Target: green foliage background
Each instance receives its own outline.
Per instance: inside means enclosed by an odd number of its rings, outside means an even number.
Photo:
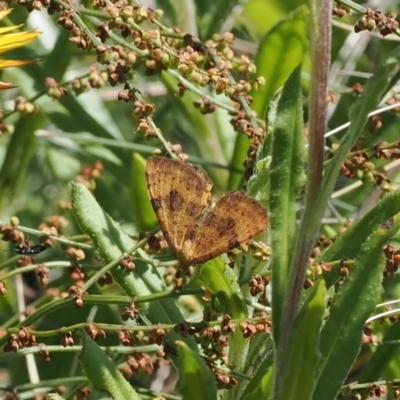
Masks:
[[[14,134],[0,136],[0,219],[6,224],[12,216],[18,216],[22,227],[35,229],[47,217],[59,213],[59,201],[71,199],[71,183],[84,166],[101,160],[105,171],[97,181],[94,196],[100,206],[131,235],[154,228],[157,222],[147,197],[144,174],[145,158],[161,147],[159,140],[146,138],[137,132],[137,120],[132,115],[132,104],[116,100],[122,85],[111,88],[106,81],[104,87],[76,96],[67,83],[77,77],[88,77],[90,64],[96,64],[96,51],[80,51],[69,39],[68,33],[56,24],[56,16],[49,17],[45,11],[29,13],[17,3],[13,12],[4,23],[11,25],[25,23],[24,29],[38,29],[44,33],[29,46],[8,54],[7,58],[40,59],[37,63],[22,68],[1,71],[1,80],[13,82],[18,88],[1,93],[0,109],[12,110],[15,96],[23,96],[40,108],[38,114],[25,116],[12,111],[5,120],[14,126]],[[188,0],[172,1],[157,1],[157,7],[163,10],[162,24],[196,35],[204,42],[214,34],[232,30],[238,40],[233,47],[237,54],[245,54],[255,61],[258,70],[253,77],[264,76],[266,84],[253,93],[252,108],[260,118],[265,119],[269,102],[301,62],[304,122],[308,121],[309,111],[307,103],[311,66],[307,33],[308,5],[303,1],[250,0],[246,2],[231,0]],[[176,71],[165,70],[158,76],[147,77],[141,67],[134,71],[133,85],[139,89],[147,101],[155,105],[154,121],[167,141],[181,144],[190,161],[207,170],[214,183],[214,191],[217,195],[243,186],[243,167],[250,141],[241,133],[236,133],[230,123],[229,100],[207,88],[188,89],[184,97],[176,96]],[[397,42],[363,32],[356,36],[351,29],[361,14],[355,14],[341,19],[350,29],[334,24],[329,85],[338,98],[328,108],[328,131],[349,121],[349,107],[358,99],[350,88],[357,82],[365,83],[397,46]],[[360,225],[366,234],[350,256],[342,238],[337,247],[327,251],[321,261],[332,262],[344,257],[352,257],[361,265],[356,276],[370,291],[363,305],[355,301],[364,294],[343,291],[331,313],[337,322],[343,316],[344,332],[354,338],[359,336],[364,322],[353,317],[355,313],[367,317],[379,300],[399,298],[399,279],[397,275],[380,290],[365,277],[374,265],[371,253],[382,266],[380,248],[390,236],[392,245],[397,245],[397,230],[382,232],[378,226],[384,214],[388,219],[397,214],[397,197],[393,194],[370,226],[364,219]],[[313,398],[318,399],[335,397],[357,355],[359,340],[355,346],[334,347],[329,341],[345,335],[337,326],[325,324],[321,349],[312,346],[320,339],[319,325],[306,331],[303,324],[322,319],[325,288],[319,284],[304,304],[296,324],[299,334],[292,342],[289,357],[291,378],[300,385],[304,376],[297,374],[303,361],[294,349],[308,349],[315,357],[302,372],[314,371],[320,351],[327,365],[318,366],[320,375],[340,364],[335,355],[350,354],[345,363],[348,369],[336,370],[331,382],[320,381]],[[94,302],[91,306],[77,310],[71,300],[34,323],[38,331],[53,330],[87,321],[94,313],[96,322],[120,324],[122,298],[106,305]],[[380,193],[375,185],[365,183],[339,198],[330,199],[321,233],[334,237],[346,219],[363,214],[375,204]],[[361,382],[398,377],[400,370],[396,349],[391,351],[378,350],[360,376]],[[77,375],[75,354],[55,352],[51,354],[52,364],[39,364],[41,380]],[[363,127],[361,148],[369,149],[378,141],[396,142],[398,135],[398,116],[391,112],[382,114],[382,127],[373,135]],[[250,400],[261,395],[269,399],[272,356],[263,361],[264,373],[258,372],[249,386],[230,396]],[[178,354],[189,361],[180,366],[183,374],[193,374],[195,382],[212,381],[202,360],[193,350],[194,344],[178,344]],[[7,354],[0,358],[0,364],[8,373],[14,386],[29,381],[23,351],[15,356]],[[113,239],[122,237],[118,226],[109,242],[101,243],[102,237],[88,232],[103,260],[107,263],[117,259],[120,251],[129,250],[129,240],[125,235],[123,248],[113,249]],[[1,321],[6,329],[16,323],[17,301],[12,282],[7,280],[8,295],[0,300]],[[198,279],[217,289],[226,285],[222,262],[218,259],[209,271],[206,266]],[[68,94],[58,102],[49,97],[44,82],[47,76],[67,85]],[[213,97],[218,105],[215,113],[203,115],[192,105],[202,94]],[[62,211],[70,223],[64,233],[72,236],[82,232],[79,227],[91,225],[91,220],[75,219],[70,212]],[[238,317],[245,318],[245,305],[237,300],[235,289],[227,287],[228,302]],[[173,322],[180,322],[170,316],[178,311],[169,299],[153,312],[155,321],[160,313]],[[66,290],[73,282],[64,269],[54,275],[51,286]],[[66,255],[57,247],[37,257],[35,261],[68,261]],[[397,325],[376,326],[375,332],[380,339],[397,337]],[[93,32],[100,19],[82,10],[82,18]],[[93,210],[96,206],[82,193],[76,190],[74,199]],[[397,93],[399,85],[395,81],[390,92],[373,100],[381,107],[392,93]],[[182,398],[193,398],[193,387],[180,382]],[[327,139],[328,151],[344,137],[344,131]],[[0,257],[5,264],[12,255],[12,249],[5,243]],[[335,191],[350,184],[348,179],[341,176],[335,181]],[[248,349],[237,337],[236,346],[250,357],[254,347]],[[100,345],[115,345],[116,335],[113,331]],[[59,345],[59,338],[54,334],[45,339],[48,345]],[[311,396],[314,381],[306,383],[304,392]],[[134,280],[127,284],[129,294],[138,290]],[[383,12],[397,11],[397,4],[393,1]],[[372,279],[379,281],[382,271],[376,269]],[[374,350],[364,348],[361,354],[370,357]],[[100,295],[100,289],[94,285],[89,294]],[[202,309],[198,304],[193,317],[199,318]],[[383,166],[387,161],[373,160],[377,168]],[[286,398],[296,398],[287,385]],[[147,378],[140,374],[138,381],[145,386]],[[395,169],[390,178],[395,184],[398,179]],[[48,298],[39,290],[42,295],[37,307]],[[211,386],[208,396],[215,396],[216,389]],[[91,261],[95,253],[89,250],[87,259]],[[381,245],[376,252],[368,251],[377,244]],[[346,244],[362,233],[359,229]],[[29,239],[34,240],[39,233],[33,231]],[[93,6],[84,0],[83,5],[90,10]],[[347,316],[341,314],[346,307],[351,311]],[[149,294],[162,290],[153,287]],[[115,356],[115,365],[123,359]],[[332,285],[327,274],[327,288]],[[354,298],[354,310],[349,307]],[[94,359],[100,357],[95,349]]]

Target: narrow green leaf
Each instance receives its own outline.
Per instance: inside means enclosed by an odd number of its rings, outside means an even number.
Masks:
[[[222,304],[225,308],[225,312],[230,314],[234,318],[245,318],[247,315],[246,307],[242,298],[240,288],[237,282],[237,278],[232,269],[225,264],[220,257],[203,264],[198,270],[193,284],[196,286],[204,286],[208,288],[216,295],[219,293],[223,293],[226,300],[221,296]]]
[[[54,147],[50,147],[46,149],[47,160],[52,171],[55,176],[59,179],[64,181],[68,181],[73,179],[80,173],[81,169],[81,165],[79,161],[74,157],[72,157],[69,153],[60,151]]]
[[[344,233],[337,237],[334,243],[318,258],[317,262],[324,262],[337,261],[343,258],[347,258],[351,259],[355,258],[370,234],[382,223],[388,220],[400,212],[400,190],[396,190],[387,194],[373,207],[363,216],[353,223]],[[336,268],[325,274],[326,283],[328,288],[339,278]]]
[[[0,172],[0,187],[2,188],[0,192],[0,208],[4,203],[4,201],[9,201],[15,194],[17,189],[28,170],[28,165],[35,150],[37,140],[33,133],[35,129],[38,129],[43,123],[45,117],[41,114],[29,117],[21,117],[15,126],[15,131],[10,140]]]
[[[307,40],[307,9],[304,5],[289,14],[272,28],[264,37],[260,43],[256,58],[257,75],[265,78],[265,85],[260,87],[258,90],[251,93],[253,98],[252,109],[258,113],[262,119],[272,96],[276,91],[280,87],[285,83],[295,67],[301,63],[308,47]]]
[[[210,114],[205,116],[200,113],[193,105],[194,101],[198,100],[198,96],[188,91],[185,92],[185,96],[181,98],[174,95],[176,88],[176,82],[168,74],[162,74],[161,77],[163,83],[171,95],[170,100],[177,116],[182,115],[182,120],[186,121],[188,133],[192,142],[196,144],[196,149],[203,158],[221,164],[226,164],[226,159],[224,147],[220,140],[218,133],[219,126],[216,123],[214,116]],[[211,178],[217,185],[215,171],[209,171]]]
[[[269,399],[271,390],[272,378],[272,367],[269,362],[265,361],[266,364],[270,364],[267,366],[263,365],[259,368],[254,376],[251,381],[246,388],[241,398],[243,400],[250,400]]]
[[[65,397],[62,396],[57,393],[48,393],[46,397],[46,400],[65,400]]]
[[[273,149],[272,143],[274,138],[273,129],[274,124],[277,119],[277,115],[279,102],[282,92],[282,88],[280,88],[274,94],[269,104],[268,114],[267,118],[269,122],[269,132],[264,140],[257,153],[255,173],[251,177],[248,183],[248,194],[257,199],[263,205],[268,208],[269,206],[270,180],[270,165],[272,156],[271,156]]]
[[[234,272],[219,257],[202,265],[196,275],[195,284],[209,288],[217,296],[219,301],[229,315],[234,319],[245,319],[247,316],[247,310],[246,305],[242,297]],[[229,354],[229,365],[237,371],[242,372],[245,367],[247,353],[248,349],[249,339],[245,339],[240,329],[236,329],[236,331],[229,336],[230,345]],[[231,390],[237,390],[237,387]]]
[[[312,290],[312,292],[300,309],[293,326],[291,341],[288,352],[287,370],[283,378],[282,389],[279,395],[279,399],[283,400],[296,399],[310,399],[314,389],[316,368],[319,360],[318,342],[326,305],[325,296],[325,282],[321,279]]]
[[[243,163],[246,158],[247,150],[248,152],[250,142],[248,137],[242,134],[238,134],[236,137],[234,149],[231,160],[230,165],[231,167],[240,171],[243,167]],[[228,185],[228,189],[231,190],[237,189],[240,185],[242,181],[243,177],[243,173],[239,172],[232,172],[229,177]]]
[[[206,40],[210,39],[215,32],[219,32],[226,21],[234,12],[234,8],[242,1],[239,0],[223,0],[225,1],[213,2],[212,11],[205,15],[205,20],[202,24],[207,30],[203,33],[202,37]]]
[[[82,230],[90,237],[97,251],[106,264],[118,258],[133,247],[133,241],[112,219],[108,214],[104,212],[85,186],[81,184],[72,184],[72,200],[74,216]],[[138,249],[136,253],[140,256],[135,261],[135,271],[129,271],[116,266],[110,272],[113,278],[128,296],[135,297],[151,295],[165,290],[164,283],[157,270],[152,264],[144,261],[149,257],[142,249]],[[149,319],[153,323],[176,323],[184,320],[172,297],[148,303],[142,303],[140,309]],[[188,342],[196,348],[193,338],[189,338]]]
[[[270,191],[269,204],[270,222],[273,253],[272,258],[273,292],[272,300],[273,314],[273,335],[276,343],[278,340],[278,332],[280,321],[282,304],[286,295],[287,276],[294,248],[294,239],[296,222],[295,205],[299,190],[304,182],[304,173],[303,168],[305,157],[303,137],[303,123],[300,81],[301,70],[299,66],[294,71],[284,87],[277,104],[275,119],[269,121],[269,133],[272,137],[272,157],[270,167]]]
[[[55,124],[66,132],[89,132],[96,136],[123,141],[125,140],[112,118],[110,114],[103,103],[99,101],[98,97],[92,97],[95,95],[85,94],[77,98],[71,96],[67,96],[62,103],[55,103],[51,105],[47,105],[47,115],[51,120]],[[40,103],[42,107],[52,100],[44,99]]]
[[[122,167],[123,166],[123,162],[114,152],[115,149],[111,149],[101,145],[89,146],[82,145],[88,155],[90,155],[94,158],[102,160],[104,162],[108,162]]]
[[[213,400],[213,399],[217,400],[217,390],[214,376],[201,357],[190,349],[182,342],[176,342],[178,351],[179,358],[180,374],[178,384],[178,390],[182,395],[182,400],[202,400],[206,399]]]
[[[357,379],[359,383],[370,382],[376,381],[382,378],[384,371],[391,367],[391,363],[394,359],[398,365],[399,349],[398,345],[389,344],[385,345],[385,342],[395,341],[398,343],[400,336],[400,323],[395,323],[389,327],[389,328],[381,340],[382,345],[376,347],[376,349],[372,356],[363,367],[360,375]]]
[[[253,42],[257,43],[269,30],[289,12],[295,9],[297,7],[288,3],[288,1],[282,2],[277,2],[274,0],[251,0],[242,4],[243,10],[238,17],[236,24],[240,26],[243,25]],[[264,17],[268,14],[268,18]]]
[[[163,0],[158,2],[157,1],[157,6],[164,11],[165,10],[169,13],[165,16],[171,21],[171,24],[175,26],[179,27],[180,31],[185,33],[189,32],[197,35],[196,29],[197,29],[196,17],[197,17],[196,9],[196,5],[194,0]]]
[[[307,36],[306,25],[307,11],[306,7],[301,7],[290,13],[267,33],[262,40],[259,46],[256,58],[257,76],[262,76],[266,83],[257,90],[251,93],[253,99],[252,110],[256,111],[260,118],[264,118],[269,102],[274,94],[285,82],[296,67],[300,64],[307,49]],[[243,135],[237,135],[234,152],[231,163],[231,167],[241,168],[245,159],[249,144],[248,138]],[[240,174],[231,174],[229,185],[229,189],[237,188],[241,178]]]
[[[351,107],[349,112],[350,126],[342,140],[340,146],[331,159],[323,179],[322,189],[315,204],[316,208],[312,216],[313,220],[310,222],[310,226],[314,226],[315,231],[319,230],[321,216],[323,215],[328,199],[331,194],[341,167],[343,162],[361,134],[368,120],[368,113],[377,108],[382,97],[388,86],[391,74],[400,60],[400,46],[393,51],[388,59],[379,67],[371,78],[367,82],[363,89],[362,95]]]
[[[271,390],[273,361],[273,345],[271,335],[266,333],[260,333],[251,339],[251,341],[247,361],[247,365],[255,370],[251,369],[244,371],[247,375],[252,375],[252,379],[248,383],[241,397],[242,400],[248,400],[269,399]],[[242,381],[245,385],[248,382]]]
[[[153,229],[158,223],[156,216],[151,205],[147,191],[145,176],[145,167],[146,163],[144,158],[137,153],[133,153],[133,158],[131,175],[130,194],[133,210],[138,231],[145,231]]]
[[[255,174],[253,174],[248,183],[247,192],[249,195],[257,199],[260,203],[266,207],[268,207],[269,201],[269,181],[270,175],[269,164],[270,158],[264,158],[256,163]]]
[[[103,351],[99,347],[95,341],[85,332],[83,332],[84,342],[82,353],[79,358],[83,371],[95,389],[106,391],[115,399],[119,399],[142,400],[136,392],[129,384],[115,365]]]
[[[360,349],[363,330],[366,319],[370,316],[374,309],[381,290],[382,275],[385,264],[382,249],[384,243],[400,229],[400,213],[392,219],[375,230],[368,238],[357,257],[349,275],[334,298],[330,307],[330,314],[322,331],[320,341],[321,361],[318,367],[316,387],[313,396],[313,400],[331,400],[335,399]]]

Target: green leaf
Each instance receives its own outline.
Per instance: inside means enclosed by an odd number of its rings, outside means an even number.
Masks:
[[[82,146],[88,154],[92,156],[96,159],[100,159],[104,161],[107,161],[111,163],[114,163],[115,165],[122,166],[123,164],[122,160],[111,150],[101,145],[92,146],[88,146],[82,145]]]
[[[272,381],[273,355],[272,347],[273,347],[271,335],[267,333],[259,333],[252,338],[247,359],[247,364],[250,368],[254,366],[254,371],[250,370],[246,370],[245,373],[252,376],[251,380],[248,383],[241,397],[242,400],[257,400],[261,398],[266,399],[270,399],[270,394]],[[247,382],[243,381],[244,385]]]
[[[191,350],[182,342],[178,341],[177,346],[179,357],[180,374],[178,384],[178,390],[182,395],[182,400],[205,400],[203,399],[217,400],[218,399],[215,379],[209,368],[206,365],[203,359],[196,353]]]
[[[256,111],[262,119],[272,96],[286,81],[291,74],[294,68],[302,62],[305,53],[308,47],[307,40],[307,29],[306,25],[307,17],[307,8],[303,6],[290,13],[270,30],[264,37],[260,43],[256,58],[257,75],[265,78],[266,84],[250,94],[253,98],[252,109]]]
[[[72,157],[69,153],[60,151],[56,148],[51,147],[48,148],[46,153],[48,162],[53,173],[58,179],[66,181],[73,179],[80,173],[81,168],[81,164],[76,158]]]
[[[387,89],[391,74],[397,65],[400,59],[400,49],[399,47],[393,51],[388,59],[377,69],[372,77],[367,82],[363,89],[362,95],[351,107],[349,112],[350,126],[343,138],[338,149],[334,154],[331,160],[324,175],[322,188],[316,202],[316,207],[313,213],[313,218],[315,222],[311,220],[310,225],[315,227],[316,232],[319,228],[321,218],[333,189],[343,162],[361,134],[368,120],[368,113],[377,108],[379,104],[380,100]]]
[[[95,341],[85,332],[83,330],[84,343],[82,353],[79,358],[80,363],[85,374],[95,389],[106,391],[115,399],[119,399],[142,400],[136,392],[129,384],[115,365],[103,351],[99,347]]]
[[[221,126],[215,116],[210,114],[204,116],[192,105],[200,97],[192,92],[186,91],[183,99],[174,95],[176,88],[176,82],[166,73],[161,75],[162,81],[170,94],[171,107],[173,108],[177,118],[181,119],[186,122],[188,134],[190,137],[190,141],[194,143],[200,156],[210,161],[221,164],[226,164],[226,158],[224,142],[221,140],[222,132],[226,126]],[[209,174],[215,184],[221,186],[216,179],[216,173],[210,169]],[[227,172],[222,170],[224,179],[220,178],[220,182],[226,182],[227,178]],[[171,72],[172,76],[175,73]]]
[[[202,37],[206,40],[210,39],[215,32],[219,32],[226,21],[234,12],[234,8],[240,3],[240,0],[226,0],[222,1],[213,2],[211,11],[204,16],[206,16],[205,20],[202,24],[208,29],[203,33]]]
[[[234,318],[245,318],[247,315],[246,307],[243,301],[240,288],[237,282],[237,278],[232,269],[225,264],[220,257],[219,257],[209,262],[205,263],[199,268],[193,283],[196,286],[204,286],[208,288],[216,295],[223,292],[224,296],[219,298],[223,301],[222,305],[225,309],[225,312],[230,314]],[[226,301],[223,300],[225,296]]]
[[[134,153],[133,158],[131,175],[130,194],[133,210],[138,231],[145,231],[153,229],[158,223],[157,218],[153,210],[147,191],[145,176],[145,169],[146,161],[138,153]]]
[[[196,275],[195,284],[200,286],[204,286],[208,288],[216,295],[218,295],[218,299],[225,308],[226,312],[234,319],[245,319],[247,316],[247,309],[234,273],[232,269],[225,264],[220,257],[203,264]],[[245,339],[239,328],[234,333],[230,335],[229,339],[230,343],[229,356],[229,366],[240,373],[245,367],[247,348],[250,339]],[[237,390],[237,387],[231,390]]]
[[[290,7],[287,1],[283,2],[278,2],[274,0],[250,0],[242,4],[243,10],[237,18],[236,24],[239,26],[244,25],[244,29],[248,32],[250,37],[253,42],[258,43],[265,34],[268,31],[289,12],[293,10],[296,7]],[[269,15],[266,20],[265,15]]]
[[[278,332],[281,314],[281,310],[286,294],[288,272],[294,250],[294,240],[296,229],[296,199],[300,189],[304,182],[304,173],[303,168],[305,157],[303,134],[303,123],[300,81],[301,68],[297,67],[284,87],[277,103],[276,114],[269,114],[269,133],[272,139],[272,155],[270,167],[270,192],[269,197],[270,231],[273,251],[272,260],[273,290],[272,303],[273,311],[273,335],[276,342],[278,341]]]
[[[291,341],[287,355],[288,359],[287,364],[287,369],[281,385],[282,389],[280,393],[279,399],[283,400],[296,399],[310,399],[314,389],[316,368],[319,360],[318,342],[326,305],[325,296],[325,282],[321,279],[312,290],[312,292],[302,306],[295,320],[291,337]]]
[[[331,400],[335,399],[359,351],[365,322],[374,309],[381,290],[382,275],[385,264],[382,248],[385,242],[400,229],[400,214],[397,214],[392,220],[378,228],[370,235],[362,247],[348,276],[338,292],[333,299],[330,309],[330,315],[323,328],[320,341],[321,361],[318,367],[316,386],[313,396],[313,400]]]
[[[46,397],[46,400],[65,400],[65,397],[62,396],[57,393],[48,393]]]
[[[257,91],[252,91],[251,96],[253,97],[252,110],[256,111],[260,118],[264,118],[269,103],[273,95],[285,82],[296,67],[301,63],[307,47],[306,26],[307,11],[305,7],[300,7],[292,13],[290,13],[267,33],[262,40],[259,46],[256,58],[257,76],[262,76],[265,80],[265,85],[260,87]],[[231,163],[231,167],[241,168],[245,159],[249,144],[248,138],[244,135],[237,135],[234,152]],[[231,174],[229,185],[229,189],[237,188],[241,179],[241,174]]]
[[[387,194],[373,207],[363,216],[353,223],[344,233],[337,237],[335,241],[317,260],[317,262],[323,262],[338,261],[343,258],[351,259],[355,258],[370,234],[382,223],[388,220],[400,212],[400,190],[396,190]],[[328,288],[338,279],[337,269],[340,266],[325,274],[326,283]]]
[[[389,328],[381,340],[381,345],[376,347],[376,349],[372,356],[363,367],[360,375],[357,379],[359,383],[371,382],[381,379],[385,370],[391,367],[392,361],[394,361],[398,364],[399,349],[398,342],[400,335],[400,323],[395,323],[389,327]],[[390,342],[393,341],[397,342],[396,345],[390,344],[385,345],[386,342]]]
[[[72,200],[74,216],[82,230],[90,237],[97,251],[106,264],[114,261],[133,247],[133,241],[112,219],[108,214],[104,212],[85,186],[81,184],[72,184]],[[110,272],[113,278],[128,296],[133,297],[146,296],[160,292],[165,290],[164,283],[157,270],[151,263],[147,263],[148,255],[141,249],[137,249],[138,258],[135,262],[135,271],[129,271],[118,266],[114,267]],[[176,323],[184,320],[172,297],[141,304],[140,309],[152,323]],[[188,342],[195,347],[194,339],[190,338]]]
[[[270,360],[266,360],[260,368],[259,368],[249,384],[247,386],[241,398],[243,400],[250,400],[269,399],[271,390],[272,378],[272,365],[270,364]],[[264,365],[264,363],[267,364],[269,365]]]
[[[43,123],[45,117],[41,114],[30,117],[21,117],[15,127],[15,132],[11,137],[3,163],[0,170],[0,186],[2,189],[0,192],[0,206],[4,205],[4,201],[8,201],[15,195],[16,191],[22,180],[28,170],[28,165],[35,150],[37,139],[33,134],[34,130],[39,128]]]
[[[196,17],[197,17],[195,1],[193,0],[162,0],[157,2],[157,6],[165,12],[166,10],[168,15],[164,15],[164,19],[166,16],[171,22],[175,26],[179,27],[180,31],[186,33],[188,32],[197,34],[196,29]]]
[[[270,156],[256,162],[255,173],[251,177],[248,183],[247,192],[250,196],[256,198],[263,206],[268,207],[269,202],[269,198],[270,170],[269,168]]]
[[[266,207],[268,208],[269,204],[270,182],[270,166],[273,148],[272,144],[274,139],[273,128],[274,124],[277,119],[277,115],[279,102],[282,92],[282,88],[280,88],[273,96],[269,104],[268,114],[267,118],[269,122],[269,132],[263,142],[262,146],[260,146],[257,153],[255,172],[251,177],[248,183],[248,194],[254,197]]]

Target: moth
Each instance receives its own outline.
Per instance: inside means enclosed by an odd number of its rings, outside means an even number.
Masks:
[[[212,182],[206,173],[180,160],[163,157],[152,157],[147,161],[146,170],[146,177],[148,193],[165,239],[181,264],[186,266],[205,262],[231,250],[248,241],[265,229],[268,223],[267,211],[254,199],[239,191],[228,192],[219,199],[213,207],[210,203]]]

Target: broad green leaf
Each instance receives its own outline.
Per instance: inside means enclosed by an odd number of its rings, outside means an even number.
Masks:
[[[101,350],[97,344],[87,333],[83,331],[84,343],[82,353],[79,358],[80,363],[87,377],[95,389],[96,389],[108,392],[114,399],[120,399],[141,400],[141,398],[123,376],[116,366],[105,353]]]
[[[293,399],[310,399],[314,390],[316,369],[319,359],[318,343],[326,305],[325,294],[325,282],[321,279],[312,290],[313,291],[302,306],[295,320],[291,337],[291,341],[287,356],[287,370],[283,379],[282,390],[277,399],[286,400]]]
[[[303,121],[300,82],[301,68],[297,67],[285,85],[277,103],[276,114],[270,115],[269,128],[269,134],[272,138],[272,155],[270,167],[270,188],[269,201],[270,229],[273,250],[272,261],[273,291],[272,301],[273,315],[273,332],[275,341],[278,342],[278,332],[280,321],[282,305],[286,296],[287,276],[294,249],[294,240],[296,229],[296,199],[300,189],[304,182],[304,173],[303,168],[305,157],[303,137]]]
[[[182,400],[209,400],[218,399],[215,379],[213,375],[203,359],[196,353],[191,350],[182,342],[178,341],[177,344],[179,359],[180,372],[178,384],[178,390],[182,396]]]
[[[313,400],[331,400],[335,399],[360,349],[363,330],[366,319],[372,314],[381,290],[381,283],[383,271],[385,264],[382,248],[386,241],[400,229],[400,214],[398,214],[389,222],[376,229],[368,238],[362,247],[348,276],[338,292],[334,297],[331,305],[329,317],[322,330],[320,342],[321,360],[318,368],[316,386],[313,396]]]

